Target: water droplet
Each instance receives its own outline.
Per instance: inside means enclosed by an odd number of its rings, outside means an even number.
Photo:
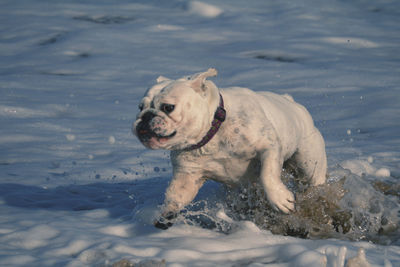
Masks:
[[[76,139],[75,135],[71,134],[67,134],[65,135],[67,140],[70,141],[74,141]]]
[[[110,144],[114,144],[115,142],[116,141],[114,136],[110,136],[108,140]]]

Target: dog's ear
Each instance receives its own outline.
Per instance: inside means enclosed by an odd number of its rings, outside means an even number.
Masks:
[[[166,77],[162,76],[159,76],[156,80],[157,83],[160,83],[165,81],[169,81],[170,79]]]
[[[191,83],[191,87],[197,92],[205,92],[205,91],[207,88],[205,84],[205,81],[207,77],[213,77],[217,75],[217,70],[214,68],[209,68],[206,72],[198,73],[190,77]]]

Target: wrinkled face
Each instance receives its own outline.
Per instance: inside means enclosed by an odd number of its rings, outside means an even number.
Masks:
[[[197,142],[208,129],[209,118],[210,114],[207,99],[192,88],[191,82],[187,79],[175,80],[167,80],[160,82],[147,91],[139,106],[140,111],[134,124],[132,129],[134,133],[145,146],[152,149],[164,149],[175,150],[182,149]]]

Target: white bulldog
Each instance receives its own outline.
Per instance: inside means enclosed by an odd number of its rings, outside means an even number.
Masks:
[[[133,131],[145,146],[152,149],[170,149],[173,168],[173,178],[167,190],[161,219],[155,223],[157,227],[165,229],[172,225],[172,220],[179,211],[192,201],[205,181],[209,179],[224,183],[230,186],[239,185],[246,180],[258,181],[263,185],[267,197],[271,205],[285,213],[294,210],[295,197],[283,183],[280,178],[283,165],[286,160],[292,159],[309,180],[312,186],[325,183],[327,164],[324,141],[319,131],[315,127],[311,116],[303,106],[295,102],[291,96],[274,94],[269,92],[255,92],[245,88],[236,87],[220,90],[206,77],[217,76],[217,71],[211,68],[204,72],[174,80],[160,76],[157,80],[157,84],[148,90],[139,107],[140,111],[133,126]]]

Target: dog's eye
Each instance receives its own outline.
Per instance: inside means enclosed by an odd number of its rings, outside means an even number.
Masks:
[[[138,107],[140,111],[142,111],[144,107],[144,104],[142,103],[140,103]]]
[[[161,104],[160,110],[167,114],[168,114],[174,111],[175,106],[171,104]]]

